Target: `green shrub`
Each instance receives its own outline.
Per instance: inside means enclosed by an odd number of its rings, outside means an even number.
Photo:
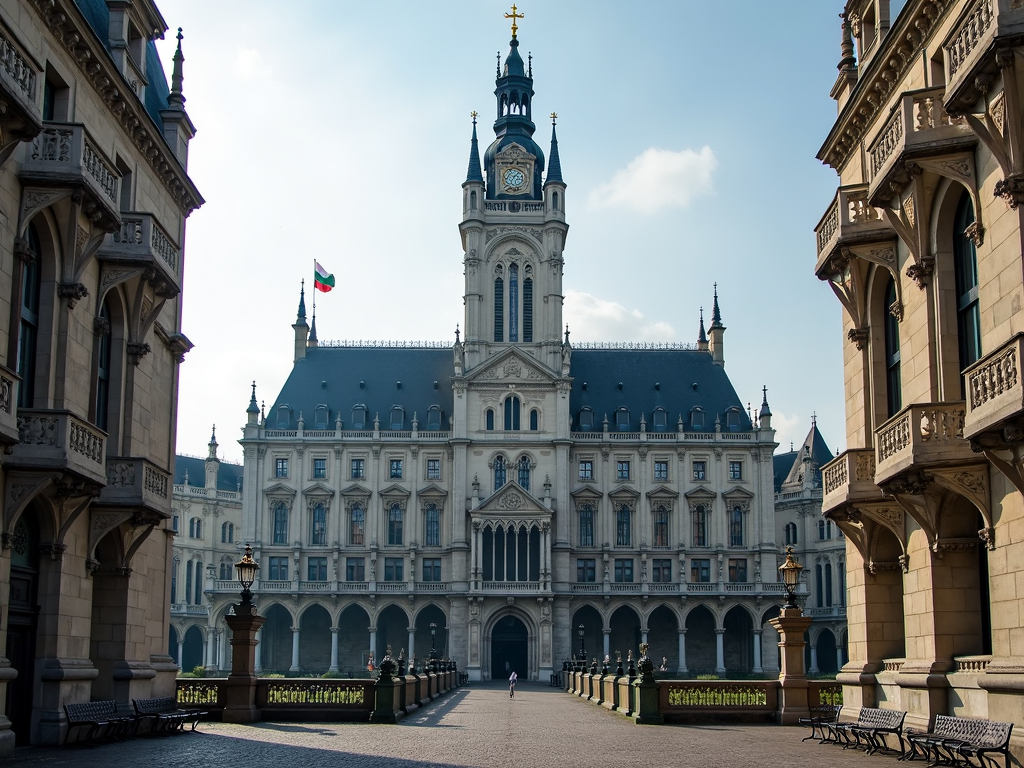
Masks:
[[[319,676],[322,679],[339,679],[344,677],[341,673],[337,672],[328,671]]]
[[[191,679],[197,676],[192,672],[179,672],[177,676],[180,679]]]
[[[267,673],[260,676],[266,678],[284,678],[286,675],[279,673]]]
[[[702,674],[698,675],[696,679],[701,680],[719,680],[719,676],[716,674]]]
[[[205,677],[205,667],[202,665],[197,665],[192,669],[191,673],[193,677],[197,678],[201,678]]]

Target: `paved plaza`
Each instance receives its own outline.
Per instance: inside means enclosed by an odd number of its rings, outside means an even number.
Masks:
[[[198,732],[167,737],[147,738],[89,748],[23,749],[4,761],[4,767],[69,766],[76,768],[163,768],[240,765],[249,768],[299,768],[303,766],[343,765],[347,768],[386,766],[409,768],[449,765],[485,768],[547,766],[590,768],[597,766],[690,766],[734,768],[750,765],[820,768],[897,766],[893,756],[866,756],[861,752],[801,740],[807,729],[761,725],[735,726],[638,726],[621,716],[553,688],[521,683],[513,701],[505,687],[476,683],[458,690],[407,717],[398,725],[268,723],[251,726],[205,723]]]

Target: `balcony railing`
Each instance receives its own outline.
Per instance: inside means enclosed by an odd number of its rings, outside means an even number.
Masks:
[[[875,483],[875,453],[873,449],[849,449],[822,467],[823,498],[822,510],[827,511],[840,507],[850,502],[881,499],[881,492]]]
[[[806,613],[813,618],[846,618],[846,606],[833,605],[833,606],[809,608]]]
[[[34,66],[3,28],[0,28],[0,96],[5,102],[4,114],[0,116],[0,123],[7,122],[2,135],[5,145],[11,137],[8,133],[20,134],[19,138],[28,138],[36,134],[41,126],[41,117],[37,103],[36,94],[39,75]]]
[[[943,105],[944,88],[940,87],[904,93],[891,116],[869,147],[868,156],[870,176],[869,199],[874,200],[879,190],[886,199],[891,195],[890,184],[901,171],[903,162],[910,159],[944,154],[973,146],[978,139],[962,118],[952,118],[947,114]]]
[[[959,401],[948,403],[915,404],[908,406],[876,430],[876,462],[875,481],[880,484],[889,481],[908,469],[942,465],[953,466],[977,459],[964,436],[965,402]]]
[[[26,159],[22,164],[19,175],[23,180],[54,187],[65,187],[69,185],[82,185],[90,194],[104,218],[104,225],[113,228],[120,223],[119,201],[120,175],[115,166],[98,147],[81,124],[45,122],[41,132],[34,138]]]
[[[964,437],[971,439],[990,433],[991,437],[982,443],[997,447],[1003,444],[1005,438],[1000,433],[1003,426],[1024,415],[1024,382],[1021,377],[1021,361],[1024,354],[1024,334],[1017,334],[1007,342],[966,369],[967,401],[964,429]]]
[[[98,502],[104,505],[143,507],[156,511],[168,517],[170,513],[170,504],[171,475],[145,459],[134,457],[107,458],[106,467],[106,486],[101,493]]]
[[[94,426],[65,410],[19,410],[17,416],[19,442],[12,446],[12,455],[3,462],[9,466],[46,471],[68,471],[99,485],[106,485],[105,442],[106,434]]]
[[[188,615],[207,615],[208,611],[206,607],[202,606],[186,604],[171,604],[171,614]]]
[[[997,38],[1012,38],[1020,35],[1024,28],[1024,10],[1019,3],[1002,0],[975,0],[960,18],[959,22],[941,44],[944,53],[948,101],[959,101],[964,92],[974,87],[975,77],[983,71],[989,71],[995,68],[994,56]]]
[[[835,267],[829,263],[840,246],[893,241],[897,235],[883,219],[879,211],[868,203],[868,185],[861,184],[840,187],[828,209],[815,229],[817,252],[816,273],[824,279],[835,271]]]
[[[96,255],[103,261],[141,265],[154,268],[173,286],[174,292],[180,291],[180,248],[173,239],[151,213],[137,212],[122,212],[120,228],[109,234]]]

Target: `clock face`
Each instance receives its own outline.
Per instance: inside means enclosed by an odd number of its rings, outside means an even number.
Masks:
[[[503,171],[502,177],[503,185],[506,192],[519,192],[526,182],[526,177],[523,171],[518,168],[509,168]]]

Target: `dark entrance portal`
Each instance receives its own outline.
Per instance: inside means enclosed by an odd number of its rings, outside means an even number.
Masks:
[[[23,746],[29,743],[36,655],[38,556],[38,537],[34,525],[30,526],[27,511],[20,518],[14,529],[10,575],[10,587],[8,607],[8,627],[6,655],[19,675],[8,683],[6,709],[10,718],[16,746]]]
[[[518,677],[525,680],[529,678],[528,661],[528,633],[526,627],[521,620],[513,616],[508,616],[499,620],[492,630],[491,645],[492,668],[491,673],[492,679],[499,680],[507,680],[510,673],[505,673],[505,663],[509,663],[509,668],[517,673]]]

